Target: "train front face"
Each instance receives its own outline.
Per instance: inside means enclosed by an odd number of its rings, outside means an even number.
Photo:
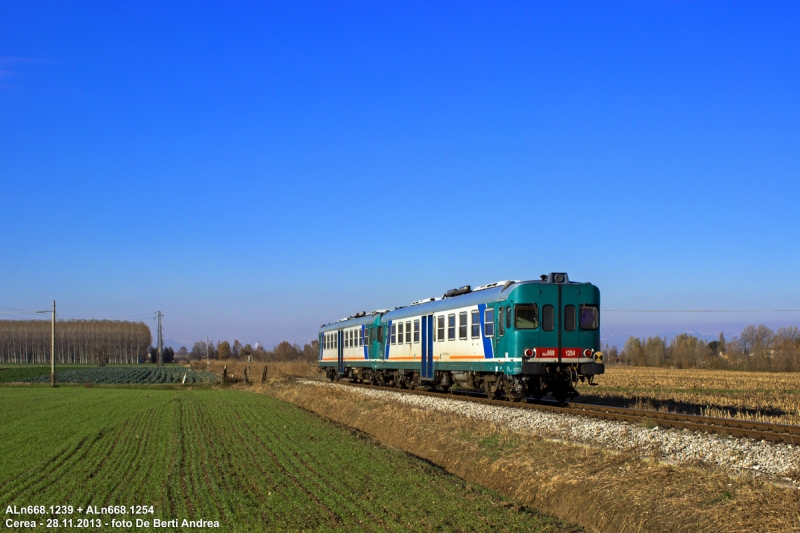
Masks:
[[[604,373],[603,355],[600,351],[600,293],[597,287],[588,283],[570,283],[566,273],[552,273],[539,282],[521,284],[509,295],[505,311],[507,323],[511,326],[506,335],[506,345],[502,351],[522,358],[522,373],[534,376],[548,376],[552,378],[567,376],[573,381],[582,376],[586,377]],[[511,320],[507,319],[510,310]]]

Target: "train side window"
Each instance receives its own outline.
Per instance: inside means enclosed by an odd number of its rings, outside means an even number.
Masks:
[[[544,331],[553,331],[555,319],[554,314],[554,307],[548,304],[543,306],[542,311],[542,327]]]
[[[459,339],[467,339],[467,312],[459,312]]]
[[[420,320],[414,320],[414,325],[413,342],[415,343],[419,343],[420,337]]]
[[[455,314],[449,314],[448,317],[448,340],[455,340],[455,331],[456,323]]]
[[[445,318],[443,315],[437,317],[437,340],[441,342],[445,340]]]
[[[391,329],[390,343],[394,345],[396,342],[397,325],[396,324],[392,324]]]
[[[511,328],[512,324],[511,325],[512,320],[511,311],[511,306],[506,306],[505,310],[506,316],[506,328]]]
[[[348,335],[348,347],[353,347],[354,343],[354,332],[353,330],[349,330]]]
[[[398,324],[397,337],[398,335],[397,344],[403,344],[404,336],[404,326],[403,322],[399,322]]]
[[[364,343],[364,334],[363,329],[359,328],[361,329],[355,330],[357,331],[358,341],[359,346],[363,347]]]
[[[580,328],[586,330],[595,330],[599,328],[599,310],[597,306],[585,305],[580,306]]]
[[[484,335],[487,337],[493,337],[494,329],[494,308],[486,308],[484,312]]]
[[[576,307],[573,305],[566,305],[564,311],[564,329],[567,331],[574,331],[576,328]]]
[[[333,347],[334,349],[338,349],[338,332],[334,334],[333,335],[334,344]]]
[[[471,330],[472,338],[480,338],[480,314],[479,310],[473,310],[471,313]]]
[[[405,336],[405,340],[406,344],[410,344],[411,342],[411,323],[412,322],[408,321],[405,324],[405,329],[406,331]]]
[[[498,332],[499,336],[503,336],[505,332],[504,309],[501,305],[498,309]]]

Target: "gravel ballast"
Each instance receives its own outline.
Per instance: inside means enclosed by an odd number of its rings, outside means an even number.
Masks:
[[[333,387],[381,401],[393,401],[417,408],[429,409],[485,421],[510,430],[530,433],[541,437],[618,450],[637,448],[642,455],[680,464],[709,464],[740,474],[746,472],[780,478],[797,486],[797,475],[800,470],[800,446],[724,436],[656,427],[650,428],[631,423],[604,420],[581,416],[510,407],[502,407],[452,399],[402,393],[388,390],[364,389],[333,383],[302,379],[300,383],[323,387]]]

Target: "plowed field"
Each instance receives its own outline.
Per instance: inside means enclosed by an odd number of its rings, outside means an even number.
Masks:
[[[0,389],[2,460],[0,464],[0,507],[46,506],[47,513],[35,518],[45,523],[52,505],[73,505],[75,514],[58,518],[97,518],[110,523],[112,515],[86,515],[86,507],[153,505],[155,514],[139,516],[147,520],[199,520],[219,521],[221,531],[331,530],[404,531],[577,531],[576,528],[518,506],[413,457],[378,445],[369,439],[279,400],[244,392],[212,390],[132,390],[66,387],[58,389]],[[116,513],[116,517],[135,521],[136,515]]]

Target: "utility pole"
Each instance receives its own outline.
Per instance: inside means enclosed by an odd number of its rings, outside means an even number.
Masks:
[[[206,350],[207,362],[207,366],[210,365],[209,352],[209,340],[207,335]]]
[[[51,361],[50,384],[51,388],[56,386],[55,369],[55,333],[56,311],[56,302],[54,299],[52,311],[44,310],[35,312],[40,313],[52,312],[51,321]]]
[[[50,383],[51,387],[56,387],[55,366],[55,334],[56,312],[56,302],[54,299],[53,304],[51,327],[51,362]]]
[[[163,350],[162,324],[162,315],[161,311],[158,311],[158,346],[157,363],[159,367],[163,365],[163,358],[162,354]]]

